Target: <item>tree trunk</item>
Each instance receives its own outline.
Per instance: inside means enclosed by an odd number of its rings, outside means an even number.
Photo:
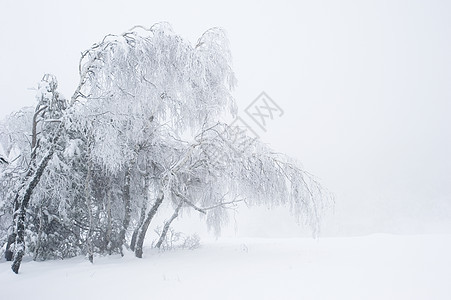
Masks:
[[[144,202],[143,205],[141,209],[139,222],[138,223],[132,235],[131,241],[130,244],[130,249],[135,252],[135,248],[139,230],[141,227],[143,225],[146,214],[147,205]]]
[[[5,253],[5,259],[8,261],[12,261],[14,252],[13,252],[11,248],[14,243],[16,239],[16,231],[14,227],[9,235],[7,241]]]
[[[125,210],[124,214],[124,218],[121,231],[120,232],[119,238],[120,246],[121,255],[123,256],[123,250],[122,248],[126,241],[126,232],[129,226],[131,217],[131,199],[130,192],[131,170],[131,164],[126,170],[124,182],[123,192],[124,210]]]
[[[39,209],[39,213],[38,215],[39,219],[39,223],[38,234],[36,245],[35,252],[33,260],[36,261],[38,257],[41,243],[41,239],[43,228],[43,220],[42,209],[42,205]]]
[[[149,184],[148,175],[147,173],[144,179],[145,180],[144,185],[144,197],[142,206],[140,214],[140,218],[138,223],[132,235],[131,241],[130,244],[130,250],[135,251],[136,242],[139,231],[144,222],[144,221],[146,214],[148,198],[149,188]]]
[[[17,217],[17,234],[15,242],[15,252],[14,261],[12,265],[12,270],[17,274],[19,270],[21,263],[23,257],[25,252],[25,245],[24,241],[25,233],[25,224],[26,210],[30,201],[33,191],[39,182],[42,175],[49,162],[53,155],[54,151],[53,146],[44,157],[39,164],[39,165],[25,189],[23,196],[19,196],[19,201],[20,205],[19,210]]]
[[[110,256],[112,253],[112,243],[111,239],[112,231],[112,223],[111,204],[111,192],[109,191],[107,191],[107,201],[106,205],[107,215],[107,230],[106,235],[107,243],[106,247],[109,254]]]
[[[163,228],[162,232],[158,241],[156,245],[157,248],[160,248],[162,244],[166,237],[168,231],[171,224],[178,216],[178,214],[183,204],[183,201],[180,201],[179,205],[178,205],[170,219],[166,222]]]
[[[142,258],[143,249],[142,249],[144,241],[146,234],[147,231],[151,221],[155,215],[164,198],[164,194],[161,190],[154,204],[148,213],[139,233],[136,247],[135,252],[135,256],[139,258]]]
[[[85,182],[85,191],[86,203],[88,212],[89,222],[89,226],[87,239],[88,251],[88,258],[91,263],[93,263],[93,246],[92,242],[93,222],[92,207],[90,191],[91,169],[91,163],[88,164],[87,174]]]
[[[8,261],[12,261],[14,253],[11,249],[13,244],[14,244],[17,236],[17,220],[19,209],[19,197],[21,189],[19,189],[19,190],[16,194],[14,201],[13,223],[10,233],[8,237],[7,242],[5,254],[5,259]]]

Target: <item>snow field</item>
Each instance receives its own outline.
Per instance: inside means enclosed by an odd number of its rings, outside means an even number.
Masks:
[[[451,299],[451,235],[401,236],[378,234],[364,237],[338,238],[321,238],[317,240],[306,238],[282,239],[256,239],[248,238],[201,241],[201,248],[193,250],[177,250],[162,252],[147,248],[143,259],[136,259],[130,251],[123,258],[119,256],[97,257],[93,266],[83,256],[63,261],[24,262],[19,275],[12,274],[9,263],[2,260],[0,264],[0,279],[4,300],[13,297],[17,299],[117,299],[235,299]],[[22,290],[17,298],[16,290]]]

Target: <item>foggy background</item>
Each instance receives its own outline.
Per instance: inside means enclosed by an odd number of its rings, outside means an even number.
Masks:
[[[34,105],[34,89],[44,73],[57,75],[60,91],[69,99],[78,83],[78,64],[81,53],[109,33],[120,34],[137,24],[149,27],[157,22],[166,21],[172,24],[174,31],[194,44],[203,32],[212,27],[222,27],[227,31],[231,46],[238,85],[234,94],[239,107],[239,114],[273,149],[297,158],[305,169],[317,176],[335,196],[335,208],[324,218],[322,235],[356,235],[377,232],[404,233],[426,233],[451,232],[451,2],[445,1],[268,1],[181,1],[177,2],[123,1],[16,1],[2,0],[0,11],[0,119],[23,106]],[[304,233],[284,209],[276,209],[273,213],[262,207],[250,211],[244,208],[232,218],[231,226],[225,233],[241,236],[296,236]],[[284,114],[269,122],[264,133],[243,111],[263,90],[283,109]]]

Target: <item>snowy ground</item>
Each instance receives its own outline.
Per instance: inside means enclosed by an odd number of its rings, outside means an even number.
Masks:
[[[364,237],[342,238],[322,238],[315,240],[306,238],[286,239],[221,239],[217,241],[202,241],[202,246],[195,250],[179,250],[160,252],[147,249],[144,259],[135,259],[130,252],[123,258],[116,256],[97,258],[93,266],[83,257],[62,261],[24,262],[19,275],[12,274],[9,262],[0,261],[0,294],[2,299],[132,299],[137,296],[141,299],[451,299],[451,235],[401,236],[379,234]]]

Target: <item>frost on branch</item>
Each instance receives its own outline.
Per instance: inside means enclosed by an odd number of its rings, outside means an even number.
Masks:
[[[250,206],[263,205],[270,207],[282,205],[288,206],[297,220],[310,227],[314,235],[319,234],[320,217],[325,208],[333,202],[331,196],[311,174],[302,170],[294,160],[282,154],[274,152],[260,141],[242,135],[238,144],[233,129],[226,124],[218,123],[200,133],[196,142],[189,146],[183,159],[183,163],[177,165],[177,179],[171,180],[175,183],[172,189],[176,189],[198,207],[207,210],[207,223],[219,234],[220,229],[227,221],[227,207],[241,201]],[[214,146],[214,156],[209,154]]]
[[[133,149],[119,147],[125,143],[138,144],[148,139],[146,131],[152,131],[155,126],[168,125],[177,132],[194,131],[201,125],[210,120],[215,120],[218,115],[226,111],[235,112],[235,106],[231,91],[235,83],[235,78],[231,68],[231,57],[227,39],[221,29],[210,29],[199,40],[197,46],[192,45],[174,33],[168,24],[158,23],[147,30],[140,27],[120,35],[109,35],[83,53],[80,63],[80,85],[73,97],[75,125],[79,128],[91,128],[93,141],[93,155],[105,163],[118,162],[133,156]],[[109,160],[102,159],[108,150]],[[111,169],[117,169],[119,165],[110,165]]]

